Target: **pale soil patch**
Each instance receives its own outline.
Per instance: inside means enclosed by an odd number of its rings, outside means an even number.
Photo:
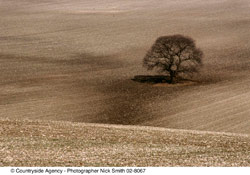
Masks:
[[[164,129],[162,128],[108,125],[64,122],[56,122],[0,120],[0,166],[250,166],[250,140],[249,135],[241,135],[226,133],[204,132]]]
[[[67,11],[67,13],[74,14],[117,14],[121,13],[130,12],[127,10],[78,10],[74,11]]]
[[[180,87],[194,85],[199,83],[192,81],[178,81],[178,82],[173,84],[167,83],[158,83],[152,85],[155,87]]]

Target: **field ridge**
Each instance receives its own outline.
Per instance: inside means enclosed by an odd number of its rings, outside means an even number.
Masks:
[[[66,122],[27,120],[0,120],[0,166],[250,166],[250,137],[246,134],[224,133],[170,129],[163,128],[115,125]]]

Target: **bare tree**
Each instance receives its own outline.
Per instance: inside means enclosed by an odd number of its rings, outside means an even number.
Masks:
[[[174,35],[170,36],[163,36],[158,38],[155,42],[152,47],[147,53],[143,61],[144,66],[149,70],[155,69],[160,72],[169,74],[170,78],[170,83],[173,83],[175,78],[179,75],[183,74],[184,75],[191,75],[199,70],[200,66],[202,65],[202,61],[203,53],[199,48],[196,48],[195,42],[192,38],[180,35]]]

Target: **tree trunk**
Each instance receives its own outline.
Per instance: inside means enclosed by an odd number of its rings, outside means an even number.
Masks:
[[[174,83],[175,72],[174,71],[170,71],[170,82],[171,84]]]

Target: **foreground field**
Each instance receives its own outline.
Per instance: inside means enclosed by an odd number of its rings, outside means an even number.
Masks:
[[[250,137],[247,135],[241,135],[225,133],[189,131],[181,130],[177,130],[149,127],[120,126],[116,125],[86,124],[81,123],[61,122],[26,121],[0,120],[0,166],[250,166]]]

